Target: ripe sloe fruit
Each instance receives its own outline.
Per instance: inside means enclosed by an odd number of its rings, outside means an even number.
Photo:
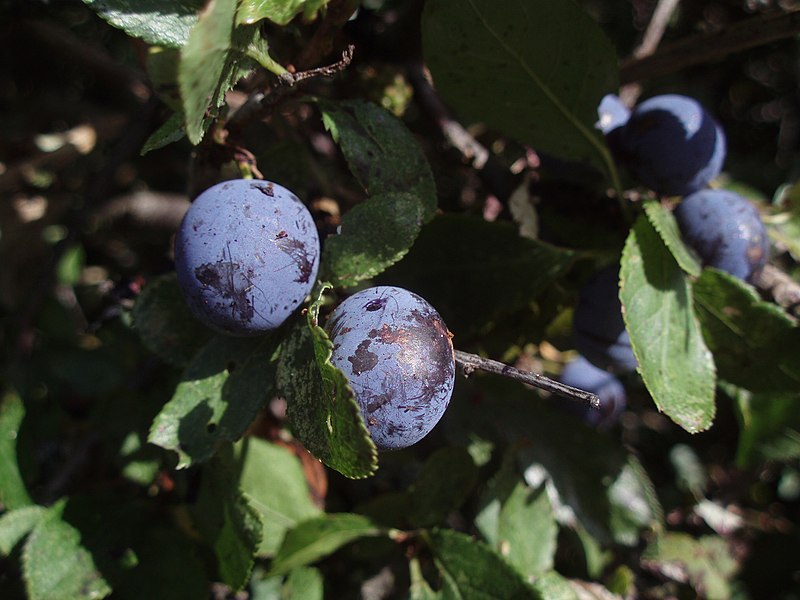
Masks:
[[[723,190],[702,190],[685,198],[675,210],[674,214],[681,230],[684,241],[696,251],[704,265],[718,268],[747,281],[766,264],[769,252],[768,236],[757,209],[752,203],[734,192]]]
[[[612,148],[621,162],[625,164],[639,181],[660,195],[687,195],[703,188],[720,173],[726,154],[726,141],[723,131],[714,118],[695,100],[685,96],[670,94],[653,97],[636,106],[625,126],[616,133]]]
[[[596,409],[583,405],[570,406],[570,410],[576,412],[589,425],[606,428],[614,424],[624,410],[627,402],[625,389],[620,381],[613,375],[595,366],[582,356],[579,356],[564,367],[560,377],[562,383],[594,393],[600,398],[600,408]]]
[[[331,362],[344,372],[351,385],[373,440],[380,450],[400,449],[415,444],[430,432],[445,412],[454,386],[455,372],[454,352],[449,331],[436,310],[421,297],[404,289],[390,286],[380,286],[363,290],[344,300],[332,313],[326,326],[334,347]]]
[[[621,303],[619,299],[619,264],[612,264],[596,272],[586,283],[581,290],[573,318],[573,334],[577,350],[592,363],[596,366],[607,371],[619,373],[636,370],[637,364],[623,320]]]
[[[299,306],[314,284],[319,264],[319,239],[313,218],[302,202],[290,191],[274,183],[256,180],[233,180],[220,183],[206,190],[195,199],[181,223],[175,242],[175,262],[179,285],[193,314],[208,326],[218,331],[235,335],[255,335],[278,327]]]

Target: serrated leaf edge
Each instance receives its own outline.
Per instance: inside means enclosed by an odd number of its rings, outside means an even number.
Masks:
[[[698,332],[699,338],[702,343],[704,353],[710,362],[714,379],[716,382],[716,366],[713,359],[713,355],[705,345],[701,327],[694,311],[693,300],[693,295],[690,282],[688,282],[689,317],[693,320]],[[716,412],[716,403],[707,427],[697,427],[676,419],[663,408],[651,392],[651,396],[659,411],[668,416],[671,420],[690,433],[699,433],[707,430],[712,426]],[[629,254],[636,241],[636,224],[634,224],[624,244],[621,263],[625,263],[625,256]],[[631,338],[631,347],[638,364],[637,370],[650,393],[650,379],[645,374],[641,366],[642,362],[641,356]],[[619,294],[625,328],[629,331],[628,316],[622,296],[624,284],[622,277],[622,271],[620,271]],[[645,222],[652,227],[649,218],[645,217]],[[712,384],[712,396],[714,391],[715,384]],[[664,243],[659,233],[658,235],[659,240]]]
[[[683,271],[695,277],[699,277],[702,272],[702,266],[696,256],[696,253],[680,239],[683,249],[687,255],[693,262],[689,264],[679,256],[673,248],[668,236],[667,232],[663,230],[661,223],[655,217],[653,213],[656,210],[662,210],[669,214],[668,218],[674,220],[674,216],[671,212],[664,208],[655,200],[645,201],[644,208],[649,222],[657,232],[672,256]],[[675,221],[675,225],[680,237],[680,229]]]
[[[356,401],[354,392],[344,372],[332,363],[333,344],[325,331],[319,324],[319,311],[324,301],[323,297],[326,290],[333,289],[332,283],[326,281],[320,283],[312,293],[312,300],[309,304],[307,312],[307,324],[314,339],[322,341],[324,348],[324,356],[320,356],[316,351],[318,346],[315,342],[315,353],[320,371],[322,366],[338,371],[341,380],[345,385],[345,389],[349,392],[348,396],[358,417],[358,428],[368,441],[370,449],[370,468],[367,474],[355,476],[338,471],[350,479],[364,479],[372,476],[378,471],[378,451],[366,426],[361,409]],[[337,470],[335,466],[327,465]]]

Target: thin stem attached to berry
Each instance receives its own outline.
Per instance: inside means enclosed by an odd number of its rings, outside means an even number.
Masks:
[[[456,364],[461,368],[464,375],[469,376],[476,370],[504,376],[555,394],[564,397],[586,403],[595,408],[600,408],[600,401],[597,395],[574,387],[563,384],[538,373],[520,370],[500,362],[462,351],[456,350],[455,354]]]

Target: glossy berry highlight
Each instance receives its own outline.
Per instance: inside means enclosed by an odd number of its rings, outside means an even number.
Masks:
[[[607,94],[602,98],[597,110],[598,114],[598,121],[594,126],[606,135],[616,129],[625,125],[630,118],[631,111],[616,94]]]
[[[378,286],[361,291],[344,300],[332,313],[325,327],[334,346],[331,362],[344,372],[351,385],[371,436],[379,450],[390,450],[408,447],[423,439],[441,419],[449,403],[455,380],[455,358],[450,333],[436,310],[421,297],[405,289],[388,286]]]
[[[682,95],[668,94],[653,97],[636,106],[626,124],[615,133],[612,149],[617,157],[641,183],[661,195],[688,195],[703,188],[720,173],[726,154],[726,139],[722,129],[714,118],[694,99]]]
[[[596,272],[582,287],[573,317],[573,336],[577,350],[593,364],[601,369],[612,372],[621,373],[635,370],[638,364],[633,353],[623,319],[621,303],[619,299],[619,264],[612,264]]]
[[[260,334],[276,328],[301,304],[315,282],[319,264],[320,244],[314,221],[304,204],[289,190],[272,182],[256,180],[233,180],[217,184],[200,194],[191,205],[180,226],[175,243],[175,264],[179,285],[192,313],[206,325],[220,332],[244,336]]]
[[[602,429],[606,429],[616,423],[628,403],[624,386],[614,375],[595,366],[582,356],[578,356],[564,367],[560,377],[562,383],[596,394],[600,401],[599,409],[583,405],[570,405],[570,411],[575,412],[588,424]]]
[[[734,192],[723,190],[703,190],[685,198],[675,210],[674,214],[685,242],[697,252],[704,266],[711,266],[727,272],[747,282],[766,264],[769,254],[769,241],[765,227],[755,206],[749,201]]]

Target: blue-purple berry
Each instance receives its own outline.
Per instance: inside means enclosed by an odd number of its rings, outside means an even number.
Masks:
[[[769,240],[765,227],[755,206],[737,193],[725,190],[703,190],[687,197],[679,204],[674,213],[685,242],[696,251],[704,266],[711,266],[727,272],[747,282],[766,264],[769,254]]]
[[[640,182],[661,195],[688,195],[703,188],[720,173],[726,154],[726,140],[723,130],[714,118],[694,99],[682,95],[669,94],[652,97],[636,106],[623,128],[616,130],[612,147],[619,161],[625,164]]]
[[[281,186],[267,181],[241,179],[223,182],[209,188],[195,199],[182,221],[175,242],[175,265],[180,287],[191,311],[199,320],[215,330],[235,335],[257,335],[277,328],[297,309],[311,289],[316,279],[319,264],[320,248],[316,226],[307,208],[292,192]]]
[[[436,310],[421,297],[405,289],[388,286],[378,286],[361,291],[344,300],[332,313],[325,327],[333,344],[332,363],[343,371],[350,383],[370,434],[378,449],[389,450],[404,448],[417,443],[431,431],[445,413],[452,393],[455,377],[454,352],[450,333]]]
[[[622,315],[622,307],[619,298],[619,264],[612,264],[598,271],[585,283],[580,292],[573,318],[573,336],[577,350],[597,367],[610,372],[621,373],[635,370],[638,364],[632,350]]]
[[[571,412],[576,412],[587,424],[603,429],[614,425],[626,407],[627,399],[624,386],[614,375],[595,366],[582,356],[578,356],[564,367],[560,377],[562,383],[596,394],[599,398],[600,404],[599,408],[595,408],[584,405],[570,407]]]

